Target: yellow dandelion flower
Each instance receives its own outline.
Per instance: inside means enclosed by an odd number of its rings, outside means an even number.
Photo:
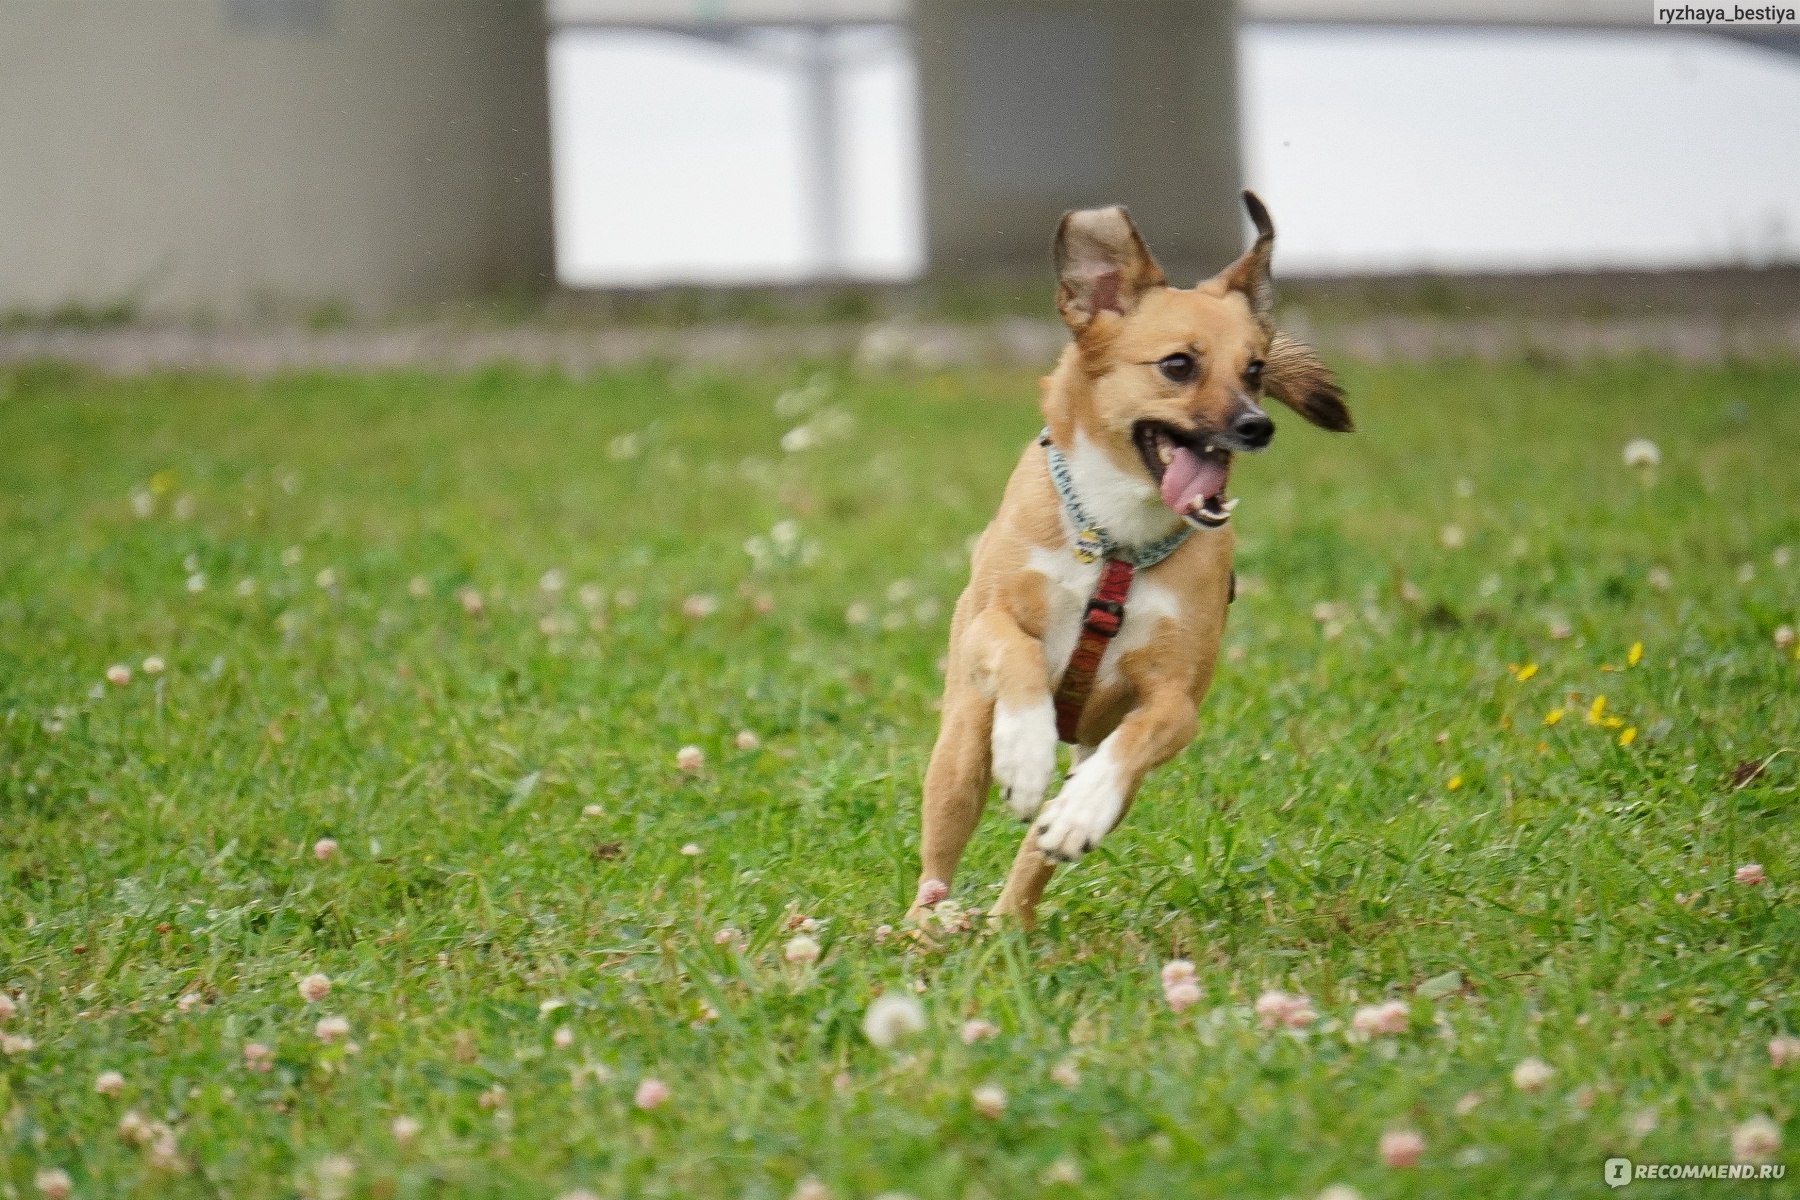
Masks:
[[[1446,784],[1447,790],[1454,791],[1459,789],[1463,784],[1463,780],[1462,775],[1458,774],[1452,776]]]
[[[1559,707],[1550,710],[1545,716],[1543,722],[1544,726],[1553,726],[1559,723],[1563,719],[1566,714],[1566,709]]]
[[[1600,724],[1603,728],[1612,729],[1622,728],[1625,724],[1625,720],[1621,717],[1614,715],[1605,717],[1601,720]]]
[[[1539,669],[1536,663],[1529,663],[1520,668],[1516,677],[1519,682],[1524,682],[1535,676]]]
[[[1627,657],[1627,666],[1635,666],[1640,663],[1643,657],[1643,645],[1641,641],[1634,641],[1629,649]]]
[[[1589,725],[1600,725],[1608,701],[1604,695],[1598,695],[1591,704],[1586,720]]]
[[[1628,747],[1635,741],[1637,734],[1637,729],[1634,725],[1624,729],[1620,735],[1617,743],[1622,747]]]

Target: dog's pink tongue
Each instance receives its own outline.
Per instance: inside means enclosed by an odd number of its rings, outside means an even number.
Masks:
[[[1186,512],[1196,498],[1215,495],[1225,488],[1227,472],[1225,467],[1209,459],[1200,457],[1185,447],[1176,447],[1161,479],[1161,495],[1167,505],[1177,512]]]

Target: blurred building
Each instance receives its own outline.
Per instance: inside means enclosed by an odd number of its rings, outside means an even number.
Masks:
[[[0,0],[0,312],[84,307],[227,316],[321,306],[380,311],[552,282],[550,167],[543,0]],[[858,22],[912,23],[921,79],[925,208],[929,267],[950,274],[1042,266],[1047,231],[1064,208],[1124,196],[1172,266],[1222,261],[1240,242],[1230,0],[657,0],[550,0],[555,24],[661,29],[728,43],[758,29],[824,30]],[[841,252],[834,64],[819,54],[809,74],[808,224],[820,276],[837,275]]]
[[[1234,258],[1242,250],[1234,5],[1228,0],[1038,0],[917,0],[914,23],[920,78],[928,268],[938,274],[1043,271],[1051,231],[1065,209],[1126,201],[1140,228],[1174,278],[1190,281]]]
[[[650,49],[566,123],[598,135],[556,158],[556,204],[598,179],[609,204],[564,225],[563,251],[579,237],[634,252],[625,269],[575,283],[735,282],[1043,274],[1050,231],[1065,208],[1124,201],[1175,279],[1192,279],[1234,256],[1245,236],[1236,194],[1248,172],[1270,193],[1288,265],[1329,271],[1550,269],[1650,264],[1688,227],[1680,266],[1784,260],[1796,243],[1785,144],[1793,82],[1749,61],[1744,94],[1773,98],[1742,118],[1725,100],[1671,153],[1667,129],[1702,108],[1696,87],[1621,109],[1620,96],[1646,96],[1642,57],[1595,81],[1578,55],[1528,64],[1522,29],[1662,48],[1714,41],[1703,30],[1655,31],[1642,0],[993,0],[0,0],[0,313],[113,310],[188,316],[412,310],[555,283],[548,43],[627,41]],[[1279,29],[1302,72],[1241,87],[1239,21],[1264,34]],[[856,128],[858,68],[880,55],[906,83],[882,94],[891,127]],[[737,111],[748,90],[670,82],[678,62],[753,82],[761,108]],[[882,223],[904,232],[902,248],[867,254],[850,234]],[[1718,32],[1791,54],[1800,43],[1793,31],[1737,29]],[[1574,168],[1503,143],[1579,143]],[[1470,42],[1488,56],[1485,93],[1447,64],[1472,61]],[[1435,244],[1413,232],[1446,213],[1461,223]],[[726,261],[758,240],[781,250],[756,261]],[[1587,168],[1631,135],[1650,146]],[[1311,107],[1272,112],[1274,93],[1306,97]],[[1418,30],[1460,30],[1423,49]],[[893,160],[869,170],[872,146]]]
[[[541,0],[0,0],[0,313],[84,307],[223,316],[343,305],[356,310],[387,310],[553,282],[545,19]]]

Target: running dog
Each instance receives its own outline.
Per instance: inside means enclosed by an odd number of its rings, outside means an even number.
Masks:
[[[1220,644],[1233,587],[1232,508],[1225,491],[1234,455],[1266,448],[1275,430],[1260,401],[1270,395],[1327,431],[1353,429],[1341,387],[1313,350],[1272,327],[1272,224],[1263,203],[1247,191],[1242,197],[1258,235],[1249,250],[1219,273],[1189,289],[1170,287],[1123,206],[1070,212],[1060,221],[1054,243],[1058,309],[1073,338],[1040,386],[1045,431],[1023,454],[973,555],[971,579],[954,608],[940,730],[926,774],[922,812],[922,871],[913,917],[943,900],[993,784],[1019,820],[1031,823],[993,913],[1032,925],[1036,906],[1057,862],[1073,862],[1089,851],[1122,819],[1145,776],[1191,742]],[[1072,745],[1070,775],[1047,805],[1060,740]]]

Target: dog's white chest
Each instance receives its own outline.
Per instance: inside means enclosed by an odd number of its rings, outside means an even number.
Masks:
[[[1044,578],[1047,617],[1043,641],[1051,688],[1057,687],[1076,646],[1086,606],[1098,582],[1102,562],[1082,563],[1069,551],[1032,550],[1027,567]],[[1178,613],[1177,597],[1168,589],[1140,575],[1133,580],[1126,602],[1124,622],[1103,655],[1097,677],[1103,685],[1117,678],[1119,658],[1147,643],[1161,620],[1174,618]]]

